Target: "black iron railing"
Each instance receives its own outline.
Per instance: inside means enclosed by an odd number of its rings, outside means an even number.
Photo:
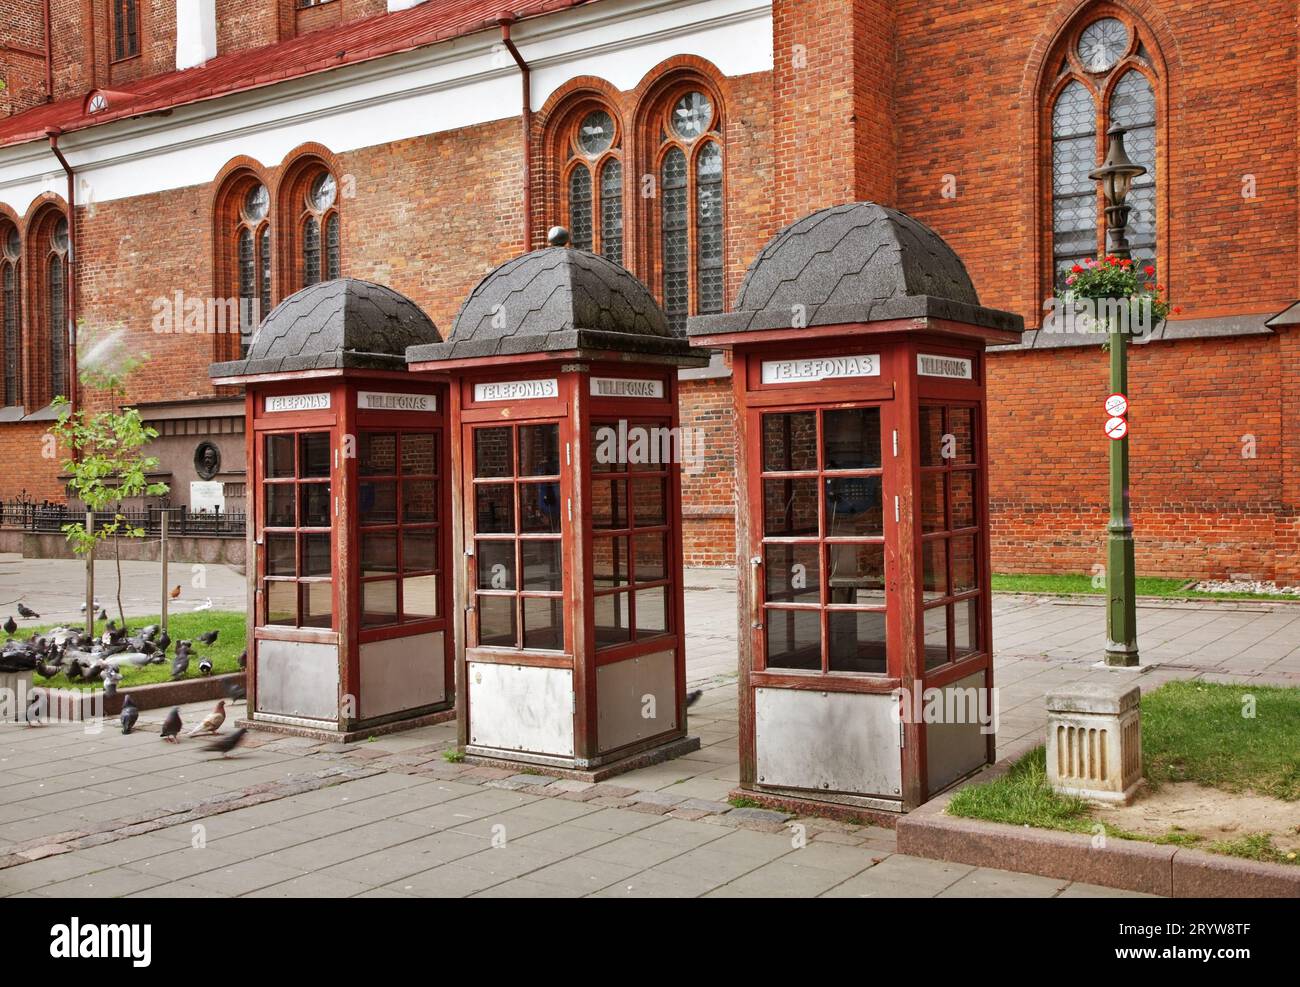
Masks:
[[[245,512],[194,512],[184,507],[149,507],[118,512],[131,526],[144,529],[147,536],[158,536],[161,531],[163,514],[168,514],[168,537],[198,536],[240,538],[245,536],[246,516]],[[20,500],[0,501],[0,527],[40,533],[60,533],[66,524],[85,521],[86,512],[61,504]],[[115,512],[96,512],[96,527],[112,523]]]

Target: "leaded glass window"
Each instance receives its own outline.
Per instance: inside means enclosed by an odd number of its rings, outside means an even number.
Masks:
[[[66,394],[65,352],[66,328],[65,262],[63,256],[56,253],[49,258],[47,274],[50,383],[52,397]]]
[[[1053,251],[1057,281],[1061,279],[1071,266],[1096,253],[1097,231],[1097,185],[1087,176],[1096,166],[1097,143],[1095,102],[1089,90],[1080,81],[1072,81],[1058,95],[1052,117]]]
[[[257,309],[259,298],[257,287],[257,267],[253,232],[245,227],[239,230],[237,245],[241,353],[245,352],[249,341],[258,324]]]
[[[615,263],[622,264],[624,255],[623,232],[623,176],[620,126],[612,113],[603,107],[584,112],[572,128],[564,131],[568,157],[572,164],[568,175],[564,212],[573,247],[596,252]]]
[[[331,213],[326,222],[326,277],[331,280],[336,279],[340,276],[340,233],[339,218],[337,213]]]
[[[1154,94],[1149,81],[1141,72],[1131,69],[1120,78],[1110,96],[1110,120],[1127,128],[1125,149],[1132,160],[1146,167],[1146,173],[1136,178],[1126,200],[1131,208],[1128,219],[1127,234],[1134,258],[1154,265],[1156,240],[1155,189],[1156,108]]]
[[[689,278],[687,161],[684,151],[674,146],[664,158],[662,166],[661,189],[662,204],[661,210],[663,291],[663,308],[674,331],[684,333],[689,307]]]
[[[570,230],[573,246],[577,248],[590,251],[593,246],[592,187],[591,173],[585,165],[579,163],[572,172],[569,181],[569,214]]]
[[[271,233],[269,225],[262,227],[260,238],[261,243],[260,252],[261,273],[259,321],[267,315],[271,308]]]
[[[600,195],[601,209],[600,232],[601,254],[610,261],[622,265],[623,261],[623,208],[622,185],[622,162],[616,158],[608,158],[601,170]]]
[[[702,147],[696,162],[696,209],[697,313],[719,313],[723,307],[722,192],[722,154],[718,143],[710,141]]]
[[[19,404],[21,399],[20,384],[21,379],[20,308],[19,282],[16,262],[11,260],[3,265],[3,273],[0,277],[3,293],[4,405],[11,406]]]
[[[113,12],[114,60],[121,60],[139,55],[139,14],[137,0],[113,0]]]
[[[303,225],[302,250],[303,272],[303,283],[305,287],[321,282],[321,248],[319,223],[315,216],[308,216]]]

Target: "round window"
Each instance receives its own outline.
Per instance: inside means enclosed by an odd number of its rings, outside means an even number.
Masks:
[[[269,193],[264,185],[258,184],[249,189],[244,201],[244,215],[250,222],[258,222],[266,216],[269,209]]]
[[[51,242],[54,249],[60,252],[66,252],[69,244],[69,228],[67,218],[60,218],[51,237]]]
[[[328,172],[323,172],[312,182],[309,199],[311,207],[320,213],[333,206],[336,196],[336,184],[333,176]]]
[[[614,123],[610,114],[602,110],[596,110],[585,116],[578,129],[577,137],[580,148],[588,155],[599,155],[612,146],[614,139]]]
[[[680,98],[673,108],[670,119],[671,128],[681,138],[691,140],[704,133],[712,122],[713,108],[710,99],[703,93],[693,90]]]
[[[5,243],[5,252],[8,257],[15,260],[19,257],[21,248],[20,238],[16,228],[11,227],[8,232]]]
[[[1081,33],[1078,45],[1078,55],[1085,68],[1091,72],[1097,73],[1109,71],[1128,48],[1128,31],[1124,24],[1116,18],[1103,18],[1092,23]]]

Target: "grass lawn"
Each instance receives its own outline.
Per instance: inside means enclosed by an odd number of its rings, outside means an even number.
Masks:
[[[165,664],[136,667],[126,663],[121,667],[122,679],[118,691],[142,685],[170,681],[171,663],[178,640],[189,639],[195,642],[187,678],[198,677],[198,661],[206,657],[213,661],[213,675],[238,671],[238,657],[245,647],[245,612],[205,611],[196,613],[169,613],[169,633],[172,639]],[[87,690],[102,688],[102,683],[69,682],[62,673],[48,680],[34,676],[34,684],[56,688]],[[145,626],[159,622],[159,616],[129,617],[132,636]],[[26,639],[36,632],[45,632],[58,625],[49,624],[35,627],[22,627],[16,636]],[[219,630],[218,639],[212,647],[206,647],[197,641],[198,635],[213,630]],[[97,621],[96,632],[103,633],[107,621]]]
[[[1086,574],[993,574],[992,589],[996,592],[1057,595],[1070,594],[1104,595],[1104,589],[1093,586],[1093,576]],[[1296,599],[1298,597],[1264,593],[1223,593],[1182,589],[1190,580],[1159,577],[1136,577],[1136,591],[1139,596],[1187,599]]]
[[[1150,785],[1189,781],[1231,792],[1251,792],[1287,801],[1300,800],[1300,689],[1175,681],[1141,698],[1144,774]],[[1186,845],[1255,860],[1295,864],[1300,862],[1280,853],[1266,834],[1249,834],[1234,840],[1205,843],[1199,836],[1173,830],[1160,837],[1127,832],[1098,822],[1086,800],[1053,792],[1047,782],[1044,747],[1038,747],[1017,761],[1008,773],[992,782],[966,787],[955,794],[946,811],[955,816],[1090,834],[1102,824],[1110,836],[1166,844]],[[1249,697],[1254,697],[1254,716],[1243,716]]]

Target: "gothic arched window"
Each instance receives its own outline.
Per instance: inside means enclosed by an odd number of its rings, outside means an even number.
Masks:
[[[1096,185],[1087,175],[1104,159],[1108,130],[1114,123],[1126,127],[1125,147],[1130,157],[1148,169],[1134,184],[1126,200],[1131,209],[1126,233],[1135,259],[1154,266],[1157,255],[1157,103],[1154,84],[1156,68],[1144,30],[1138,22],[1115,11],[1083,19],[1063,37],[1062,51],[1053,60],[1060,67],[1050,83],[1050,127],[1051,251],[1054,281],[1059,282],[1071,266],[1104,250],[1104,204]]]
[[[60,216],[50,235],[45,258],[46,315],[49,346],[49,384],[51,397],[66,396],[68,391],[67,352],[68,329],[67,318],[69,228],[66,218]]]
[[[624,253],[622,134],[614,115],[604,106],[589,106],[573,114],[571,128],[566,135],[567,177],[564,182],[565,196],[563,215],[575,247],[598,253],[614,263],[623,265]]]
[[[216,270],[218,281],[218,296],[226,301],[222,309],[223,325],[209,327],[217,336],[216,359],[230,359],[246,355],[252,337],[272,306],[271,196],[268,188],[257,174],[248,169],[240,169],[227,180],[216,200],[215,215]]]
[[[0,317],[2,321],[3,389],[3,406],[14,406],[22,403],[21,294],[21,280],[19,267],[21,255],[21,242],[17,229],[11,225],[0,236]]]

